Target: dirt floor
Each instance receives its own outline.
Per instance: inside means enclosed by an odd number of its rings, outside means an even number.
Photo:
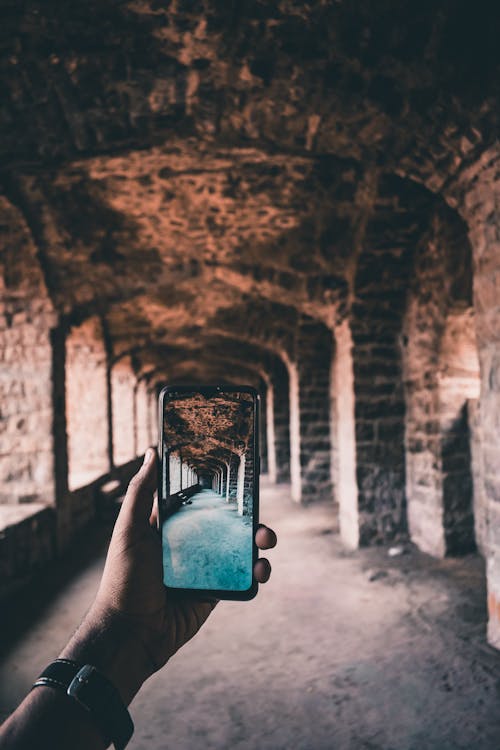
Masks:
[[[244,591],[250,588],[252,581],[252,518],[238,516],[236,502],[227,503],[222,496],[210,489],[204,489],[191,496],[191,504],[183,506],[166,520],[163,526],[163,551],[164,581],[167,585],[179,588]]]
[[[326,506],[302,508],[292,505],[286,488],[267,488],[263,491],[261,518],[276,527],[280,546],[270,554],[274,568],[272,581],[262,588],[254,602],[219,604],[203,631],[146,684],[130,708],[137,728],[130,749],[221,750],[457,750],[497,750],[500,744],[500,656],[485,644],[485,598],[483,562],[477,557],[439,562],[413,551],[392,559],[384,548],[345,553],[337,536],[333,510]],[[22,696],[35,676],[55,655],[84,612],[96,588],[102,557],[102,540],[98,533],[93,541],[96,555],[93,560],[83,551],[72,578],[65,582],[53,576],[50,605],[43,608],[40,585],[31,597],[3,612],[5,635],[1,643],[10,645],[0,666],[0,708],[5,714]],[[21,627],[29,612],[30,627]]]

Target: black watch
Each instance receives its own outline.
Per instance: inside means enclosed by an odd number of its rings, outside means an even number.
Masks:
[[[33,688],[40,686],[49,686],[63,691],[72,699],[82,706],[93,718],[103,734],[107,746],[112,742],[117,750],[123,750],[129,741],[134,731],[134,727],[131,717],[116,688],[94,667],[88,664],[84,665],[65,659],[57,659],[44,670],[34,684]]]

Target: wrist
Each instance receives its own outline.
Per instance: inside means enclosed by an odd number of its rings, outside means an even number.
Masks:
[[[79,663],[92,665],[108,679],[118,691],[125,705],[128,705],[152,671],[146,652],[139,639],[135,637],[131,629],[124,619],[117,613],[99,610],[92,608],[70,641],[60,654],[60,658],[69,659]]]

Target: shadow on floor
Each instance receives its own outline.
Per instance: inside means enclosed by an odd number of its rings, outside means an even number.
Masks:
[[[5,615],[0,619],[0,659],[9,652],[37,622],[43,618],[47,609],[58,595],[62,594],[71,582],[85,571],[93,561],[105,555],[115,520],[94,521],[77,535],[70,548],[58,558],[45,565],[24,584],[0,604]]]

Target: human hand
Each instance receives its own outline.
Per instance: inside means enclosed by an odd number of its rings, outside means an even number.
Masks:
[[[114,529],[99,590],[95,601],[80,630],[62,655],[68,658],[75,658],[75,649],[80,650],[79,641],[89,641],[88,631],[92,632],[96,646],[92,655],[93,661],[105,662],[94,665],[107,672],[121,690],[124,700],[130,700],[146,678],[164,665],[169,658],[197,632],[218,602],[214,600],[167,591],[163,584],[162,545],[157,529],[156,509],[153,511],[153,498],[157,480],[157,455],[155,449],[148,449],[143,466],[131,480]],[[275,532],[261,524],[256,534],[256,544],[261,550],[276,546]],[[272,568],[264,557],[255,564],[254,573],[257,582],[266,583]],[[113,633],[113,645],[109,640],[102,632]],[[118,647],[122,640],[126,645],[126,649]],[[85,637],[78,638],[82,630]]]

